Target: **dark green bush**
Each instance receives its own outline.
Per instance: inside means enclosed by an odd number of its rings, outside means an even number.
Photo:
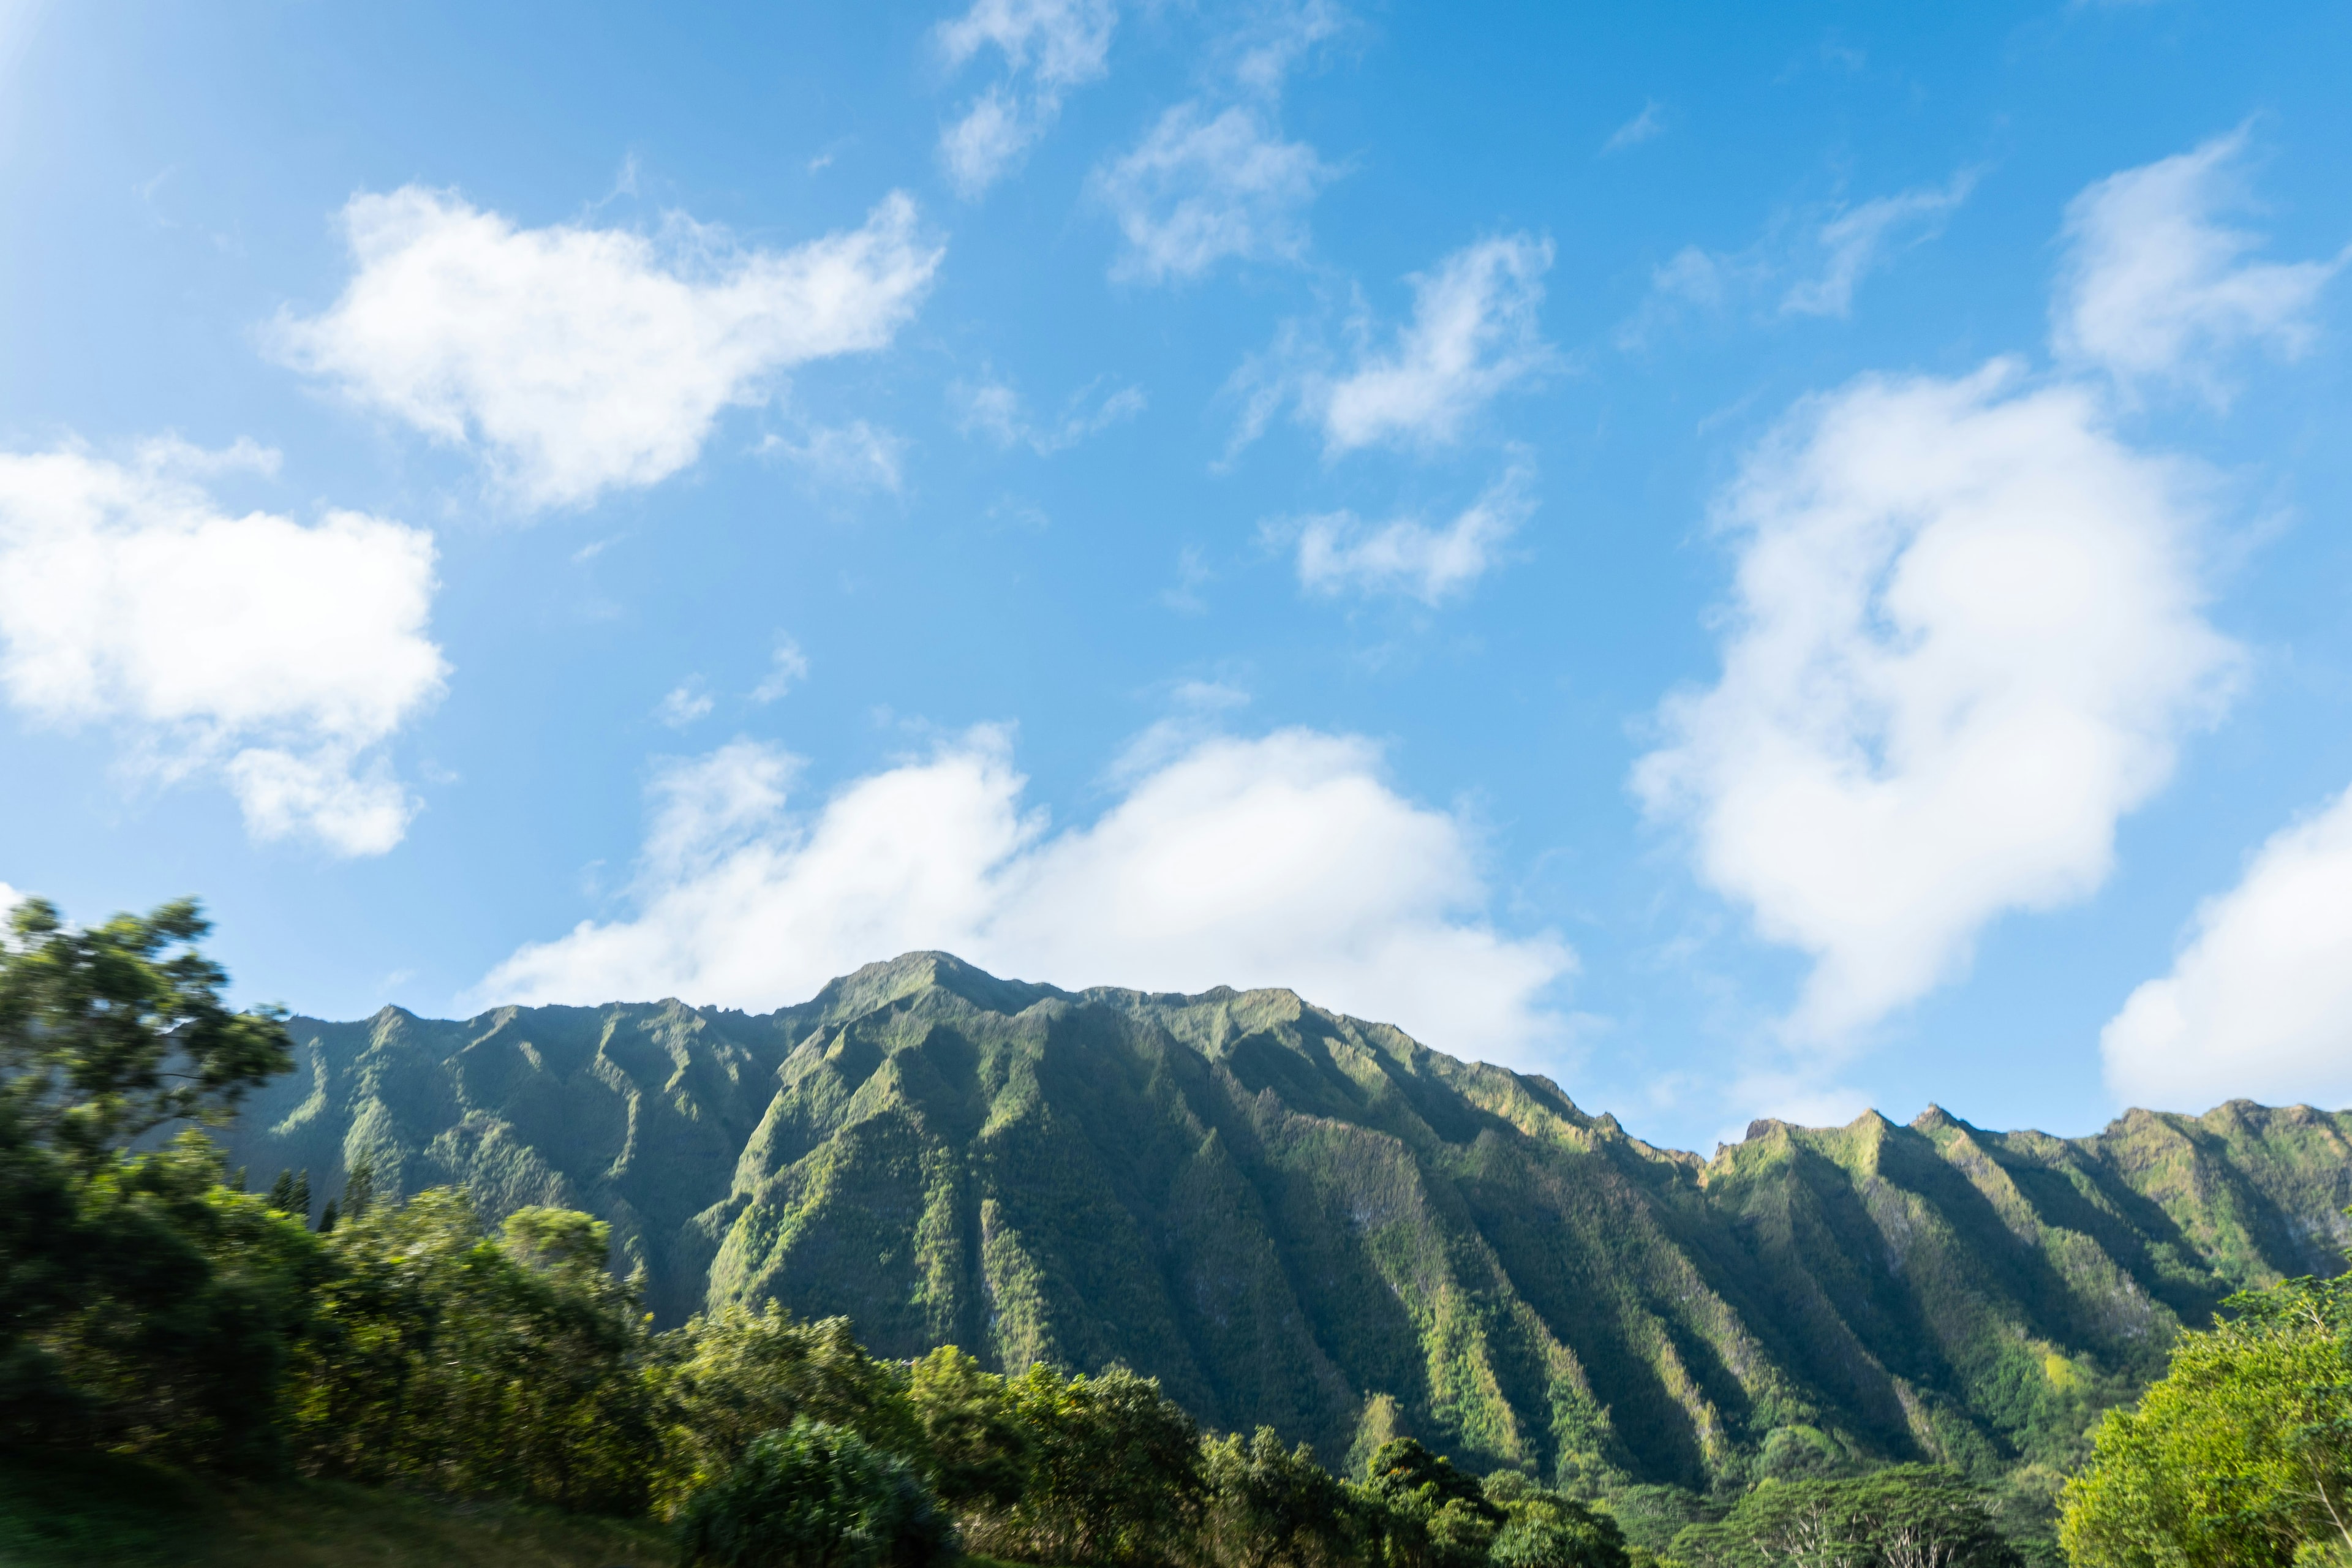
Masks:
[[[957,1550],[954,1525],[910,1464],[869,1444],[853,1431],[801,1416],[788,1428],[759,1436],[730,1470],[695,1493],[680,1514],[682,1561],[719,1568],[926,1568],[953,1560]]]

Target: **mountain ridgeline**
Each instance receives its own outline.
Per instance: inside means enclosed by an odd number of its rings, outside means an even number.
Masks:
[[[322,1198],[362,1159],[387,1196],[464,1183],[492,1218],[526,1203],[584,1208],[611,1221],[622,1268],[643,1266],[648,1305],[664,1319],[772,1297],[802,1316],[845,1314],[877,1353],[909,1356],[954,1342],[997,1367],[1131,1365],[1214,1427],[1270,1426],[1343,1465],[1393,1435],[1414,1435],[1476,1468],[1517,1467],[1573,1484],[1717,1486],[1876,1460],[1941,1460],[1981,1473],[2070,1458],[2095,1414],[2161,1373],[2169,1340],[2235,1289],[2341,1268],[2352,1190],[2352,1114],[2230,1103],[2200,1118],[2135,1110],[2088,1139],[1980,1131],[1932,1108],[1906,1128],[1871,1113],[1839,1130],[1760,1121],[1711,1160],[1651,1146],[1577,1107],[1548,1079],[1442,1056],[1392,1028],[1321,1011],[1285,990],[1168,995],[1008,983],[940,953],[913,953],[833,982],[807,1004],[761,1016],[665,1004],[499,1009],[460,1023],[390,1009],[358,1023],[293,1020],[298,1068],[250,1100],[222,1139],[256,1174],[305,1167]]]

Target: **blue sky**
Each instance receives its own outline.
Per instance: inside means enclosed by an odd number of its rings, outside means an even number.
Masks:
[[[2347,533],[2352,15],[2322,4],[1427,8],[1311,0],[998,0],[927,6],[362,6],[330,2],[0,5],[0,881],[85,917],[199,893],[244,994],[324,1016],[664,995],[761,1009],[803,998],[829,974],[919,945],[1062,985],[1286,984],[1457,1053],[1540,1070],[1650,1138],[1702,1148],[1759,1113],[1841,1121],[1865,1105],[2084,1132],[2126,1104],[2352,1100],[2352,533]]]

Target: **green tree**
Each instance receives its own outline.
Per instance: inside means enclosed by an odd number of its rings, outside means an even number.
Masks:
[[[460,1191],[434,1188],[400,1205],[374,1205],[322,1241],[331,1268],[316,1292],[315,1323],[299,1348],[292,1414],[303,1465],[312,1472],[369,1481],[409,1480],[450,1492],[526,1498],[575,1510],[629,1512],[644,1508],[660,1455],[647,1326],[635,1292],[605,1270],[609,1227],[585,1215],[541,1207],[517,1210],[493,1236]]]
[[[1006,1510],[976,1510],[969,1531],[980,1549],[1029,1562],[1093,1565],[1161,1564],[1182,1561],[1193,1548],[1204,1494],[1198,1429],[1188,1414],[1160,1393],[1159,1383],[1115,1367],[1096,1377],[1065,1377],[1041,1363],[1008,1382],[1016,1410],[1034,1438],[1028,1482],[1018,1500]]]
[[[947,1513],[908,1460],[871,1445],[856,1432],[802,1415],[787,1428],[758,1436],[727,1471],[700,1487],[686,1504],[678,1521],[685,1563],[721,1568],[931,1568],[956,1556],[955,1530]]]
[[[88,1172],[142,1136],[176,1120],[220,1118],[252,1089],[291,1065],[290,1044],[278,1009],[233,1011],[220,999],[226,973],[194,947],[211,929],[192,900],[165,904],[146,916],[123,914],[97,928],[72,929],[45,900],[28,899],[15,906],[0,950],[0,1121],[10,1135],[54,1148]]]
[[[936,1492],[951,1508],[1005,1508],[1017,1501],[1028,1482],[1034,1440],[1003,1377],[986,1371],[970,1355],[950,1345],[939,1347],[910,1366],[906,1393],[919,1436],[913,1456],[923,1465]]]
[[[1613,1518],[1576,1500],[1538,1486],[1517,1471],[1500,1471],[1487,1478],[1484,1489],[1487,1500],[1503,1510],[1506,1518],[1488,1552],[1496,1568],[1629,1568],[1632,1562],[1621,1530]]]
[[[278,1382],[306,1306],[306,1285],[317,1258],[308,1236],[225,1185],[215,1152],[193,1134],[155,1152],[128,1153],[129,1144],[179,1120],[216,1118],[291,1058],[283,1027],[274,1011],[233,1012],[219,998],[226,976],[194,947],[208,928],[190,901],[88,929],[68,928],[47,902],[31,899],[15,907],[0,942],[0,1436],[50,1445],[98,1445],[217,1465],[264,1468],[274,1460]]]
[[[2097,1432],[2094,1457],[2065,1488],[2060,1540],[2071,1562],[2087,1568],[2192,1568],[2225,1564],[2265,1568],[2352,1554],[2352,1278],[2292,1280],[2225,1301],[2230,1317],[2208,1331],[2181,1335],[2167,1372],[2133,1408],[2110,1411]]]
[[[1671,1555],[1695,1568],[1759,1568],[1789,1563],[1806,1568],[2019,1568],[2019,1556],[1995,1526],[1981,1493],[1951,1472],[1916,1465],[1892,1467],[1861,1477],[1837,1480],[1766,1481],[1747,1494],[1719,1522],[1690,1525],[1675,1537]]]
[[[1393,1568],[1474,1568],[1484,1562],[1506,1515],[1500,1507],[1488,1500],[1478,1480],[1409,1436],[1384,1443],[1368,1463],[1365,1481],[1360,1490],[1367,1534],[1378,1556]]]
[[[1272,1428],[1261,1426],[1246,1442],[1237,1434],[1203,1445],[1203,1471],[1208,1489],[1204,1539],[1214,1560],[1232,1568],[1308,1568],[1351,1560],[1353,1510],[1345,1485],[1315,1462],[1311,1448],[1304,1443],[1286,1450]]]
[[[662,1337],[659,1373],[667,1455],[662,1496],[670,1502],[730,1469],[762,1433],[789,1427],[802,1416],[859,1432],[869,1441],[903,1455],[920,1448],[919,1432],[898,1369],[874,1360],[856,1340],[846,1318],[803,1322],[772,1300],[756,1312],[734,1304]]]
[[[342,1216],[348,1220],[356,1221],[364,1217],[374,1200],[373,1162],[363,1158],[352,1166],[347,1175],[341,1206]]]

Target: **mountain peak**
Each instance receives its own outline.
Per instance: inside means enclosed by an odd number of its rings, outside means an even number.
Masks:
[[[1874,1111],[1826,1130],[1762,1117],[1710,1163],[1623,1135],[1613,1117],[1583,1113],[1549,1079],[1454,1060],[1393,1029],[1318,1007],[1291,990],[1077,991],[993,976],[951,953],[919,951],[859,968],[800,1005],[757,1016],[679,1003],[506,1008],[458,1022],[388,1010],[353,1025],[293,1020],[303,1066],[257,1092],[224,1133],[233,1164],[305,1168],[329,1187],[364,1157],[387,1196],[461,1182],[492,1219],[529,1203],[586,1208],[610,1222],[620,1270],[644,1265],[660,1317],[772,1300],[806,1317],[845,1315],[877,1352],[908,1357],[951,1342],[1009,1371],[1042,1361],[1087,1372],[1118,1361],[1153,1376],[1213,1428],[1269,1426],[1337,1458],[1391,1426],[1481,1467],[1707,1486],[1751,1476],[1778,1428],[1803,1425],[1862,1456],[1919,1459],[1956,1447],[2028,1457],[2079,1436],[2092,1406],[2046,1384],[2042,1357],[2060,1354],[2119,1392],[2160,1363],[2163,1345],[2236,1287],[2336,1268],[2352,1162],[2352,1117],[2231,1104],[2200,1121],[2137,1111],[2095,1138],[1909,1136]],[[1937,1132],[1967,1126],[1932,1105],[1911,1125]],[[2019,1237],[2055,1272],[2019,1274]]]

